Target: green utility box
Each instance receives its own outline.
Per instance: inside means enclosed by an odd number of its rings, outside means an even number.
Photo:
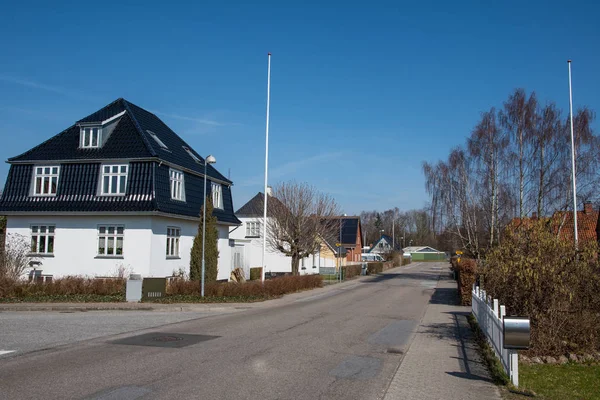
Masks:
[[[165,278],[144,278],[142,285],[142,301],[146,300],[150,300],[163,297],[166,295],[167,279]]]

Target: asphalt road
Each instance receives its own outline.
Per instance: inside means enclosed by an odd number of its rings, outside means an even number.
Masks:
[[[13,399],[171,399],[381,399],[397,369],[429,302],[444,263],[417,263],[407,267],[390,271],[383,275],[290,296],[235,313],[188,316],[194,319],[122,334],[98,337],[84,341],[0,359],[0,399]],[[71,329],[77,329],[69,318],[79,318],[77,323],[102,325],[107,316],[102,313],[89,312],[82,321],[80,314],[65,314],[64,331],[67,336]],[[45,334],[28,321],[29,332],[24,333],[21,347],[26,349],[32,336]],[[131,318],[158,318],[130,311]],[[6,319],[1,319],[0,334],[4,333]]]

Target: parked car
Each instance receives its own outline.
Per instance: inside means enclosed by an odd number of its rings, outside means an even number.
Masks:
[[[362,253],[361,256],[363,262],[381,262],[385,261],[384,259],[381,255],[372,253]]]

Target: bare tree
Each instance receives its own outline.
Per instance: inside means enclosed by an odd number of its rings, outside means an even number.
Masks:
[[[537,102],[536,96],[534,91],[528,98],[524,89],[516,89],[514,92],[504,104],[504,109],[499,112],[499,119],[502,126],[506,132],[507,138],[510,142],[511,146],[507,160],[510,174],[516,173],[516,184],[518,195],[518,210],[517,217],[522,218],[526,215],[525,206],[528,185],[528,177],[530,176],[532,153],[531,139],[535,130]],[[512,168],[512,164],[516,164],[516,168]]]
[[[334,199],[328,195],[319,192],[313,187],[305,183],[288,182],[280,184],[273,189],[273,196],[277,201],[269,202],[269,217],[267,225],[268,233],[267,242],[270,248],[291,257],[292,274],[296,276],[299,272],[299,263],[301,259],[315,253],[320,245],[320,238],[332,240],[339,227],[339,220],[331,218],[339,214],[339,209]]]
[[[17,280],[24,275],[29,266],[30,257],[27,256],[31,249],[28,240],[24,236],[16,234],[7,234],[4,251],[0,253],[0,278],[3,278],[11,280]]]

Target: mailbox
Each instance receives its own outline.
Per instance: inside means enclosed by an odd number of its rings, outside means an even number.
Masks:
[[[529,348],[530,340],[530,320],[526,317],[505,316],[503,319],[503,345],[504,349],[511,349],[524,350]]]

